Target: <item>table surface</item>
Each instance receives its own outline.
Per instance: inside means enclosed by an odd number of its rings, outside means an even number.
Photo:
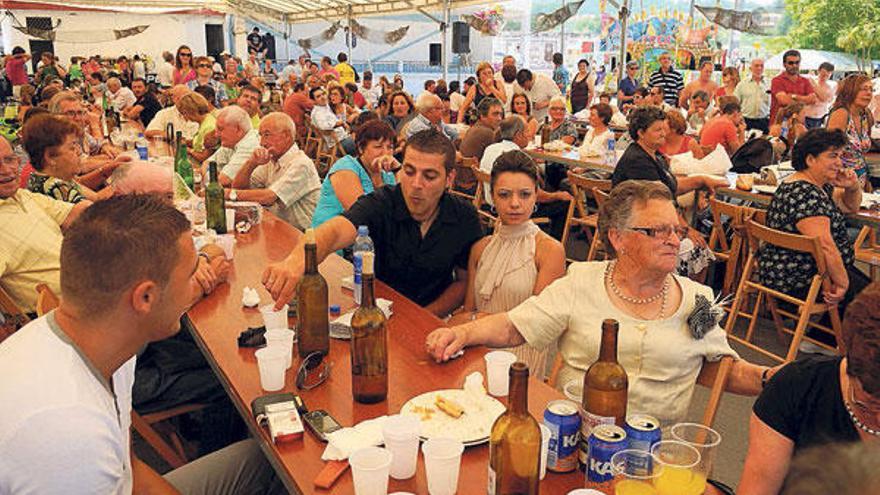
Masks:
[[[313,481],[324,465],[320,457],[326,445],[307,432],[302,440],[276,446],[269,439],[266,431],[257,426],[250,413],[250,402],[265,393],[260,388],[258,371],[253,350],[238,348],[236,338],[244,328],[262,325],[259,310],[242,308],[240,301],[243,286],[255,287],[261,293],[261,303],[268,303],[271,299],[259,281],[266,264],[282,260],[294,245],[301,233],[270,214],[264,214],[264,221],[246,234],[237,234],[233,267],[227,284],[223,284],[213,293],[190,310],[189,315],[194,336],[241,414],[286,485],[303,493],[316,493]],[[387,401],[372,405],[356,404],[351,397],[350,355],[348,341],[331,340],[330,360],[333,371],[328,381],[313,390],[299,392],[309,410],[325,409],[344,426],[350,426],[360,421],[387,414],[395,414],[406,401],[419,394],[434,390],[461,387],[466,376],[474,371],[484,372],[484,349],[471,348],[459,359],[440,365],[430,360],[424,348],[425,336],[443,323],[433,315],[381,283],[377,283],[377,296],[393,301],[393,314],[388,323],[389,393]],[[462,460],[459,493],[482,491],[487,484],[488,446],[483,445],[466,449]],[[351,265],[337,255],[332,255],[319,266],[328,283],[330,304],[339,304],[344,312],[354,307],[350,291],[341,289],[340,280],[351,273]],[[532,379],[529,386],[529,409],[540,420],[546,403],[564,396],[542,382]],[[560,494],[583,485],[583,474],[577,471],[569,474],[548,473],[542,484],[542,492]],[[427,494],[424,464],[420,454],[416,477],[404,481],[390,480],[389,492],[400,490]],[[350,469],[331,489],[320,493],[349,494],[353,491]],[[297,393],[293,379],[300,360],[296,357],[287,374],[284,392]]]
[[[561,163],[571,167],[580,167],[612,173],[614,168],[600,162],[598,158],[593,160],[581,160],[576,147],[570,150],[554,152],[537,149],[526,149],[527,153],[534,158]],[[717,188],[715,193],[725,196],[753,202],[759,206],[768,206],[772,199],[772,195],[758,192],[743,191],[733,187]],[[863,209],[858,212],[846,216],[853,224],[870,226],[880,228],[880,211]],[[880,153],[875,152],[869,154],[869,161],[880,162]],[[727,177],[731,184],[736,184],[737,173],[728,173]]]

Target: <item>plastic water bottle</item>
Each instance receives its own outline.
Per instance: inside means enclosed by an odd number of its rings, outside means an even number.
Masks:
[[[780,136],[781,139],[787,139],[789,131],[789,124],[787,119],[783,121],[781,125]]]
[[[363,252],[369,252],[374,253],[374,244],[372,240],[369,236],[369,231],[368,226],[360,225],[357,231],[357,236],[354,243],[353,250],[353,290],[354,300],[356,304],[360,305],[361,301],[362,287],[362,268]]]
[[[146,161],[148,158],[148,144],[146,139],[143,133],[139,133],[135,143],[135,147],[140,159]]]
[[[607,142],[607,146],[605,154],[605,164],[611,167],[615,167],[617,161],[616,146],[616,142],[614,138],[609,138]]]

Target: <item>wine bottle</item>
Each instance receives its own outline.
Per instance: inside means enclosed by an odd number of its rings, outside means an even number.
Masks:
[[[542,439],[538,422],[528,413],[528,386],[529,368],[524,362],[515,362],[509,369],[510,382],[508,410],[497,418],[492,427],[490,435],[489,469],[488,495],[534,495],[539,493],[539,475]]]
[[[182,139],[182,131],[177,131],[176,135],[177,143],[177,147],[175,159],[175,171],[183,180],[190,189],[190,190],[194,190],[194,174],[192,166],[189,159],[186,146]]]
[[[321,352],[325,355],[329,353],[328,285],[325,278],[318,272],[317,249],[314,230],[310,228],[305,231],[305,268],[303,276],[296,288],[298,339],[298,351],[301,359],[315,352]]]
[[[352,334],[351,343],[352,391],[354,400],[361,403],[374,403],[382,401],[387,397],[388,383],[387,334],[385,314],[376,306],[374,291],[374,252],[362,252],[361,284],[362,290],[360,307],[355,311],[351,321]]]
[[[205,203],[207,218],[207,228],[213,230],[218,234],[225,234],[227,230],[224,191],[218,180],[217,166],[215,161],[209,162],[209,182],[205,189]]]
[[[615,424],[621,427],[625,427],[627,401],[628,379],[625,369],[617,362],[617,340],[619,325],[617,321],[612,319],[605,319],[602,323],[602,337],[599,358],[588,369],[584,377],[582,404],[583,408],[583,416],[578,456],[580,469],[584,470],[587,460],[587,444],[592,428],[600,424]]]
[[[550,141],[550,133],[551,133],[549,117],[545,117],[545,121],[541,128],[541,138],[542,146],[546,146]]]

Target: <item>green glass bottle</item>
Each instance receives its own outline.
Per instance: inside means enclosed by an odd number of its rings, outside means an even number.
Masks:
[[[218,234],[223,234],[227,233],[226,225],[226,216],[224,192],[218,180],[218,175],[216,162],[212,161],[209,164],[209,182],[205,189],[205,202],[207,218],[207,228],[213,230]]]
[[[177,130],[176,135],[177,149],[175,159],[175,171],[183,180],[190,189],[193,190],[194,184],[194,174],[192,166],[189,160],[186,145],[182,139],[182,132]]]

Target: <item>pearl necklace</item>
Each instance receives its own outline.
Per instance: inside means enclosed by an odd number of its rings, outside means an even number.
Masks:
[[[869,427],[862,422],[855,414],[851,407],[850,402],[845,400],[844,403],[846,409],[854,425],[864,432],[876,437],[880,437],[880,431],[874,429]],[[850,383],[850,394],[852,398],[854,396],[854,392]]]
[[[660,292],[648,298],[638,298],[625,295],[616,284],[613,276],[616,266],[617,260],[613,260],[606,266],[605,277],[613,293],[619,298],[628,303],[639,305],[644,305],[652,303],[662,298],[662,303],[659,317],[664,316],[668,296],[669,284],[669,278],[667,277]]]

